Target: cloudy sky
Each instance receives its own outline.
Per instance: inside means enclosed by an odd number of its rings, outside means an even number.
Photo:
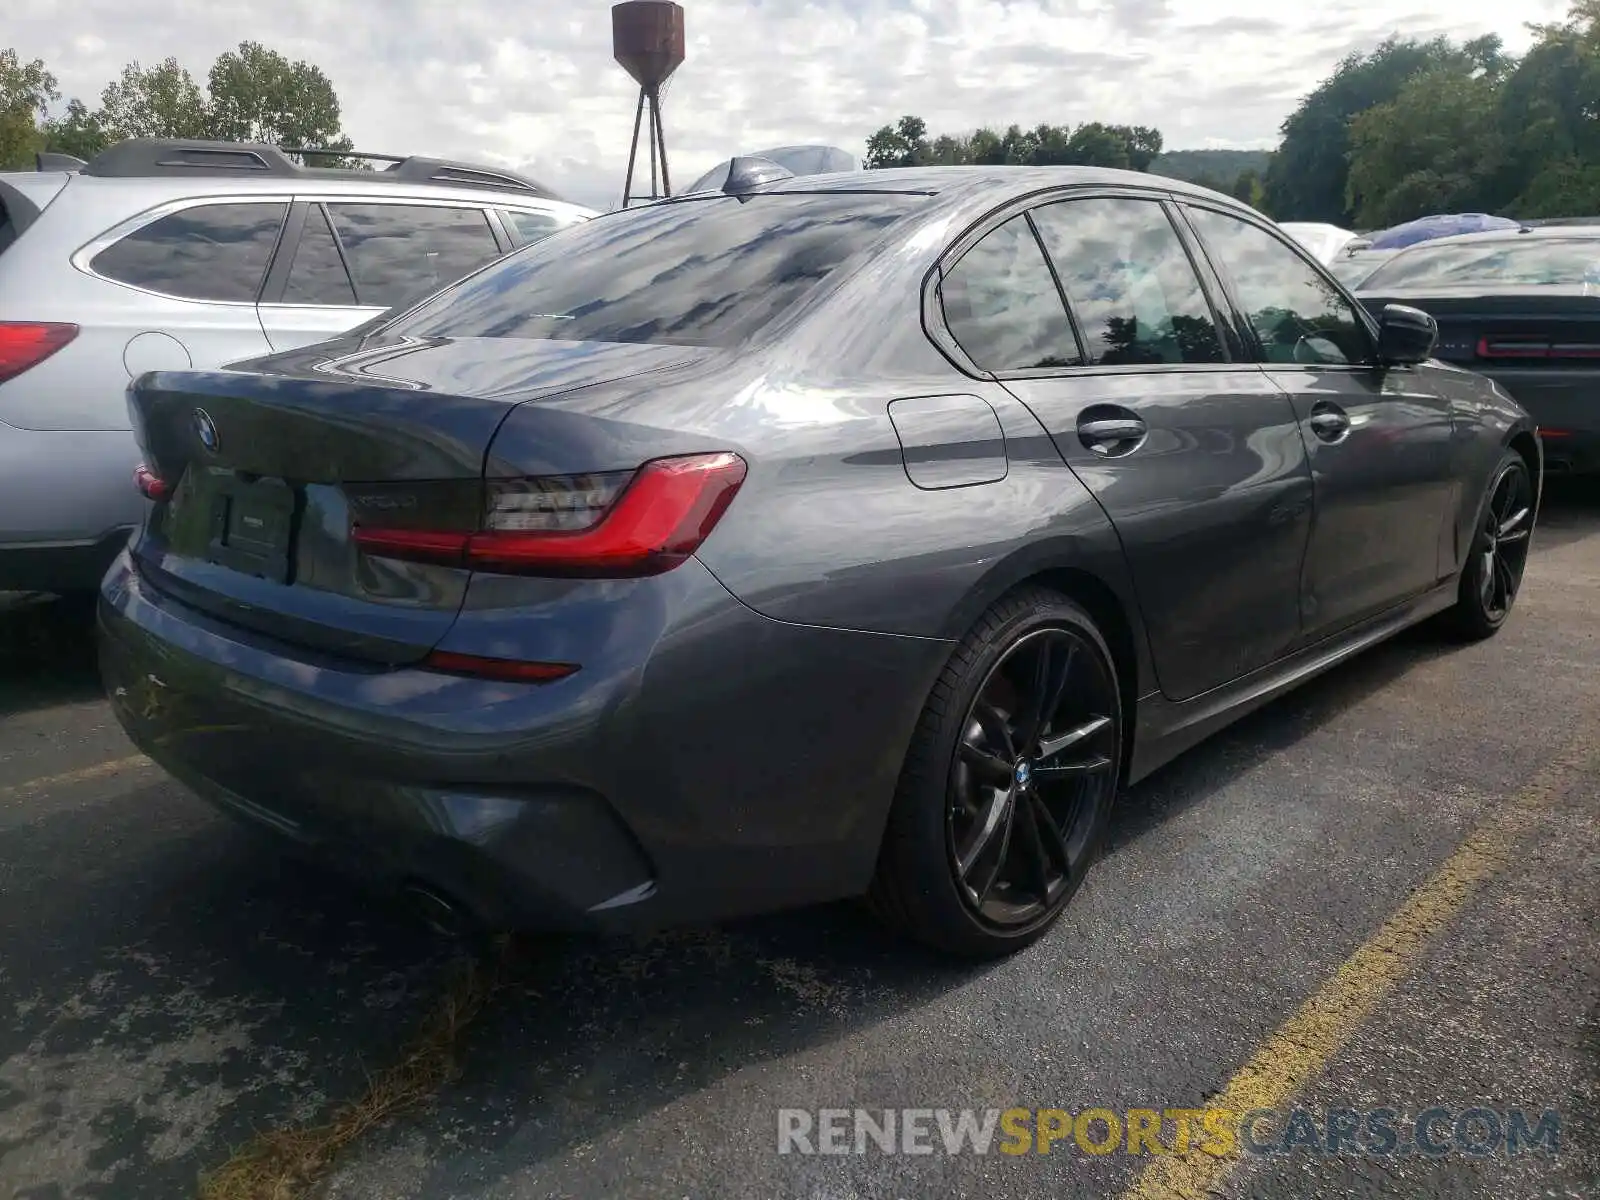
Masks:
[[[904,113],[921,114],[934,132],[967,130],[982,124],[1072,123],[1093,119],[1156,125],[1170,148],[1271,146],[1283,115],[1351,49],[1368,47],[1394,31],[1410,36],[1499,34],[1518,52],[1530,41],[1522,22],[1555,19],[1566,0],[929,0],[687,0],[688,59],[673,81],[665,102],[669,150],[680,185],[734,152],[797,141],[825,141],[861,153],[868,133]],[[609,0],[166,0],[6,0],[0,42],[48,62],[66,93],[96,103],[100,90],[130,59],[149,64],[174,54],[201,80],[216,55],[247,36],[325,69],[343,102],[345,127],[361,149],[483,159],[525,168],[579,201],[610,208],[620,194],[636,90],[611,57]]]

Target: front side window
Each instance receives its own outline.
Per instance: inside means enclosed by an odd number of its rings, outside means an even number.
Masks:
[[[483,209],[424,205],[332,203],[327,206],[345,251],[361,305],[389,307],[443,288],[499,256],[501,252]]]
[[[340,255],[336,242],[320,205],[313,205],[308,211],[300,240],[290,267],[283,296],[283,303],[328,306],[354,306],[357,302],[355,292]]]
[[[1159,202],[1132,198],[1097,198],[1053,203],[1034,210],[1033,215],[1082,333],[1088,364],[1111,366],[1224,362],[1222,342],[1202,287],[1179,237]]]
[[[288,209],[286,203],[259,203],[206,204],[171,213],[125,236],[96,255],[89,265],[99,275],[145,289],[185,299],[255,303]]]
[[[391,331],[403,337],[492,337],[727,347],[741,345],[775,322],[801,309],[820,282],[864,252],[927,200],[921,196],[897,194],[817,194],[777,192],[736,198],[717,195],[639,207],[592,219],[517,252],[399,321]]]
[[[1286,243],[1259,227],[1235,217],[1207,209],[1191,208],[1188,216],[1201,235],[1216,266],[1231,278],[1240,304],[1259,339],[1267,362],[1278,364],[1323,365],[1359,364],[1369,361],[1373,351],[1367,331],[1355,310],[1336,287]]]
[[[1002,372],[1082,365],[1082,358],[1062,300],[1040,246],[1024,216],[1015,217],[988,233],[943,274],[940,290],[946,326],[973,363],[985,371]]]

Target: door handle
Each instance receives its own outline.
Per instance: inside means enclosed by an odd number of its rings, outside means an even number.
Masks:
[[[1341,440],[1349,431],[1351,424],[1348,414],[1340,407],[1330,402],[1322,401],[1314,406],[1308,421],[1314,435],[1321,440],[1331,443]]]
[[[1123,416],[1081,420],[1078,425],[1079,440],[1090,450],[1101,455],[1131,451],[1148,433],[1146,422],[1131,413]]]

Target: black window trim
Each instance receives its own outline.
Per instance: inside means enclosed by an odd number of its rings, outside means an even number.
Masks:
[[[69,258],[70,264],[81,273],[105,283],[165,300],[187,303],[255,309],[283,242],[284,231],[296,200],[293,195],[275,192],[267,194],[229,194],[186,197],[153,206],[107,228],[78,247]],[[124,281],[102,273],[92,266],[92,260],[103,251],[135,233],[167,217],[196,208],[244,204],[261,204],[282,206],[284,210],[273,252],[255,300],[206,299],[180,295]]]
[[[1045,188],[1013,198],[974,221],[946,247],[924,278],[922,293],[922,322],[925,333],[941,353],[962,373],[981,380],[997,381],[1064,377],[1145,375],[1184,372],[1225,373],[1256,365],[1243,356],[1235,358],[1215,297],[1210,294],[1205,275],[1190,256],[1191,267],[1216,321],[1225,361],[1218,363],[1100,364],[993,372],[982,369],[962,350],[944,319],[942,296],[943,277],[974,245],[1014,217],[1053,203],[1083,199],[1135,199],[1155,202],[1160,208],[1188,199],[1184,195],[1155,187],[1097,184],[1080,184]],[[1063,291],[1053,262],[1030,216],[1028,221],[1058,289],[1083,356],[1081,329]],[[1166,215],[1187,255],[1190,251],[1183,238],[1187,224]]]
[[[374,312],[383,312],[381,306],[362,304],[342,242],[323,201],[303,198],[296,202],[287,222],[284,234],[280,241],[278,254],[269,270],[258,302],[259,306],[275,310],[307,310],[350,311],[370,309]],[[305,223],[314,209],[320,212],[332,237],[354,299],[353,304],[334,304],[290,302],[283,299],[294,260],[304,235]]]
[[[1385,368],[1378,354],[1378,327],[1370,313],[1332,273],[1302,247],[1263,218],[1197,198],[1179,197],[1179,209],[1194,208],[1233,218],[1258,229],[1284,246],[1322,278],[1332,283],[1338,294],[1346,299],[1367,335],[1370,358],[1365,362],[1313,364],[1271,362],[1249,318],[1231,275],[1184,211],[1183,224],[1190,232],[1220,283],[1254,363],[1264,368],[1304,373],[1332,371],[1347,374],[1366,374]]]

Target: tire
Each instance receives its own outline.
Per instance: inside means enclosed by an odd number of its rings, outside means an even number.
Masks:
[[[1531,474],[1524,459],[1517,452],[1508,450],[1495,467],[1475,522],[1473,540],[1461,573],[1456,604],[1440,616],[1444,630],[1461,641],[1481,641],[1496,634],[1508,618],[1521,588],[1534,521],[1534,494]]]
[[[957,647],[930,694],[908,750],[868,899],[870,907],[890,927],[940,952],[988,959],[1012,953],[1036,941],[1057,921],[1098,854],[1121,776],[1124,719],[1114,660],[1090,614],[1061,594],[1031,586],[1002,598],[984,614]]]

